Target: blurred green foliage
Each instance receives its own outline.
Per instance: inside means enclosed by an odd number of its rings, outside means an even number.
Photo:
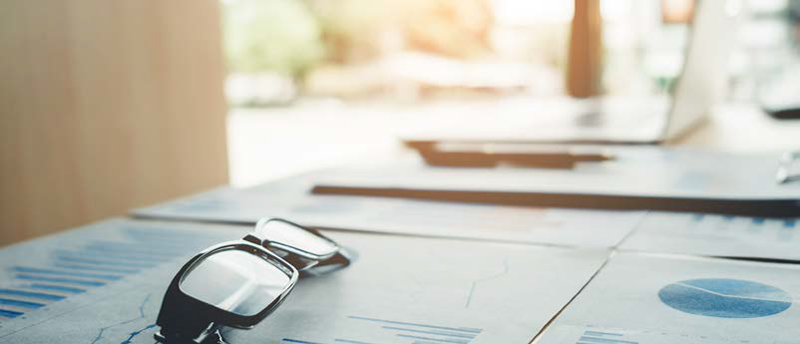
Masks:
[[[276,72],[293,77],[301,77],[306,71],[324,58],[325,52],[320,25],[306,3],[300,0],[232,0],[223,2],[224,47],[228,65],[230,71],[243,73]]]

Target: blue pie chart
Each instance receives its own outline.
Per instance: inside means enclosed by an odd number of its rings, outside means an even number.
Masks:
[[[753,318],[769,316],[785,311],[792,305],[793,299],[787,292],[772,286],[752,281],[733,279],[693,279],[672,283],[663,287],[658,294],[661,301],[671,308],[687,313],[704,316],[722,318]]]

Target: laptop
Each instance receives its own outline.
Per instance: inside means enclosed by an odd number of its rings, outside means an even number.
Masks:
[[[422,127],[406,128],[400,132],[400,137],[406,145],[419,150],[430,150],[432,145],[443,143],[584,143],[655,144],[676,138],[702,123],[712,106],[724,91],[727,63],[734,41],[731,31],[735,26],[739,3],[735,0],[698,0],[690,28],[684,63],[673,92],[667,95],[639,98],[600,97],[586,100],[568,99],[543,100],[526,97],[510,98],[488,103],[465,103],[441,108],[437,113],[427,115]]]

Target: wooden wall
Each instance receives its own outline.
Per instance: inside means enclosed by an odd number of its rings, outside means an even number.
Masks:
[[[215,0],[2,0],[0,4],[0,245],[6,244],[114,215],[123,214],[129,209],[227,183],[227,157],[219,3]]]

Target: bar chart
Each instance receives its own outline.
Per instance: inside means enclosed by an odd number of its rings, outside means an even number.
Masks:
[[[43,308],[54,302],[61,301],[96,288],[100,288],[123,280],[179,258],[183,258],[215,242],[219,237],[163,227],[127,225],[107,229],[112,232],[102,236],[92,236],[83,240],[70,240],[62,244],[57,244],[42,255],[44,259],[26,260],[25,264],[12,264],[5,267],[5,277],[0,288],[0,320],[23,317],[27,314]],[[110,241],[107,237],[115,238]]]

